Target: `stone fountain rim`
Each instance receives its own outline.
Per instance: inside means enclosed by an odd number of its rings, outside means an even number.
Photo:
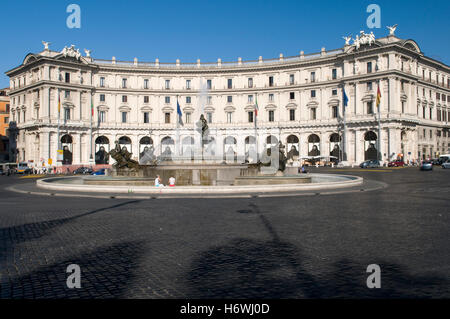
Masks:
[[[159,194],[225,194],[248,193],[267,193],[284,192],[346,188],[362,185],[363,181],[362,177],[352,175],[334,174],[308,173],[308,177],[325,177],[329,176],[335,179],[341,177],[342,181],[324,182],[305,184],[282,184],[268,185],[210,186],[186,186],[166,187],[144,186],[98,185],[72,184],[56,183],[51,181],[70,178],[83,178],[78,176],[62,177],[50,177],[37,180],[36,185],[41,189],[78,192],[116,193],[124,193]]]

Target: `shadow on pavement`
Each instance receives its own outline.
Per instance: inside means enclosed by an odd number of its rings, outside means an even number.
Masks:
[[[145,248],[144,242],[126,242],[96,249],[90,252],[46,266],[42,267],[35,271],[9,280],[4,277],[0,283],[0,298],[24,298],[28,299],[35,298],[111,298],[130,297],[126,293],[131,285],[136,274],[140,259],[144,252]],[[76,264],[80,266],[81,272],[81,289],[69,289],[66,284],[67,277],[72,273],[66,273],[67,267],[71,264]]]
[[[319,265],[328,267],[328,271],[311,271],[310,258],[302,254],[301,249],[288,242],[282,240],[267,218],[261,213],[256,205],[250,204],[252,212],[258,214],[262,223],[273,239],[267,241],[242,238],[235,239],[222,246],[214,247],[198,255],[193,261],[186,278],[188,290],[187,295],[192,298],[433,298],[450,297],[450,286],[447,278],[434,275],[415,275],[408,273],[406,267],[391,262],[380,262],[381,272],[381,289],[367,289],[366,281],[369,274],[365,271],[370,262],[342,259],[331,265]],[[250,213],[241,209],[238,213]],[[380,257],[372,260],[382,260]]]

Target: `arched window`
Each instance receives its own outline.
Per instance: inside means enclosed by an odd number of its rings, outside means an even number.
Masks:
[[[365,151],[365,160],[376,160],[378,157],[378,151],[376,146],[377,136],[373,131],[369,131],[364,134]]]
[[[108,153],[110,149],[109,148],[109,139],[105,136],[100,136],[96,138],[95,143],[95,163],[98,164],[108,164],[109,162],[109,157]]]
[[[341,136],[337,133],[332,133],[334,134],[331,134],[329,139],[330,143],[330,156],[332,161],[336,162],[341,158],[340,149]]]
[[[308,138],[308,156],[314,156],[312,157],[320,156],[320,137],[315,134],[311,134]]]
[[[67,144],[71,144],[72,142],[72,137],[70,135],[66,134],[65,136],[64,134],[61,138],[61,143]]]
[[[286,140],[287,144],[287,149],[288,153],[287,154],[287,158],[291,160],[295,160],[298,158],[299,154],[299,138],[295,135],[289,135]]]
[[[61,137],[61,141],[63,153],[62,165],[68,165],[72,164],[72,160],[73,156],[72,151],[72,138],[70,135],[66,134]]]
[[[120,137],[118,142],[120,143],[118,144],[131,144],[131,140],[130,138],[126,136],[122,136],[123,137]]]

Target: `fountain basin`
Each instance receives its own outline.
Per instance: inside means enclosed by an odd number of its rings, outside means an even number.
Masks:
[[[120,193],[165,194],[238,194],[288,192],[328,189],[343,188],[359,186],[363,184],[363,178],[355,176],[330,174],[315,174],[309,173],[307,177],[311,178],[311,183],[281,184],[261,185],[247,185],[185,186],[165,187],[157,187],[153,186],[153,180],[147,180],[152,184],[130,185],[134,181],[139,184],[146,181],[140,178],[136,179],[111,177],[110,176],[68,177],[58,177],[41,179],[36,182],[38,187],[49,190],[75,192]],[[97,180],[98,184],[91,184],[96,182]]]

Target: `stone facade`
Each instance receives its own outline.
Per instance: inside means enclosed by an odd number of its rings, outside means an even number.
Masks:
[[[105,151],[112,149],[116,140],[133,153],[133,158],[137,160],[145,147],[153,146],[157,156],[169,148],[174,153],[185,155],[192,150],[191,144],[198,140],[195,123],[203,113],[209,122],[210,134],[214,139],[214,154],[218,159],[228,152],[234,154],[240,162],[253,150],[260,150],[281,140],[290,152],[294,146],[300,158],[335,155],[350,164],[378,156],[385,162],[403,155],[405,161],[433,157],[449,152],[450,82],[450,66],[425,56],[415,41],[399,39],[393,34],[371,43],[356,46],[348,44],[339,49],[289,57],[280,56],[276,59],[248,61],[204,63],[177,63],[144,62],[94,59],[88,51],[84,57],[72,46],[59,52],[48,49],[36,54],[28,54],[21,65],[5,73],[10,77],[11,120],[17,125],[17,146],[19,159],[42,163],[51,159],[54,165],[57,159],[58,139],[65,150],[63,163],[84,164],[103,161],[99,151],[102,146]],[[178,124],[177,100],[182,112],[183,127]],[[379,118],[376,103],[378,86],[381,94]],[[349,98],[343,115],[343,89]],[[256,131],[254,121],[256,103],[258,107]],[[58,98],[62,107],[58,113]]]

